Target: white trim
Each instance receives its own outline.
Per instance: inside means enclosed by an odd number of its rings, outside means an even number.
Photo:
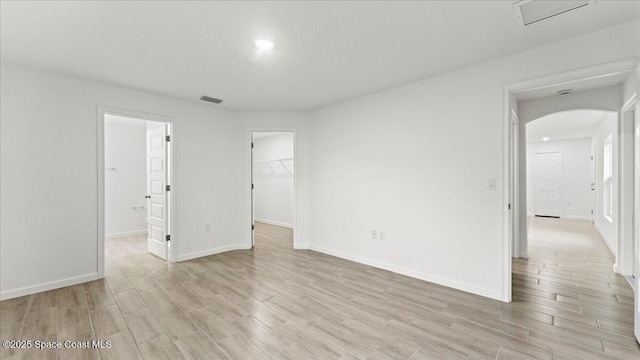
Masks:
[[[216,254],[229,251],[243,249],[251,249],[244,244],[235,244],[206,250],[180,255],[178,256],[177,261],[180,262],[193,259],[202,257]]]
[[[505,86],[503,93],[503,119],[504,121],[502,130],[503,140],[503,154],[502,175],[503,181],[502,202],[503,234],[503,240],[501,248],[502,256],[502,293],[499,300],[509,303],[512,301],[512,266],[513,246],[514,236],[513,232],[512,213],[509,208],[509,203],[514,208],[520,205],[518,199],[511,199],[511,194],[519,188],[513,188],[513,183],[510,177],[509,169],[512,163],[511,159],[515,155],[510,141],[511,133],[512,112],[509,86]],[[519,169],[514,169],[514,171],[519,171]]]
[[[603,234],[603,230],[602,232],[600,228],[595,222],[593,224],[599,235],[603,241],[604,241],[608,248],[611,254],[613,254],[616,259],[614,266],[614,270],[618,268],[617,262],[618,263],[616,255],[616,253],[612,247],[610,242],[608,240]],[[617,274],[620,271],[616,271]]]
[[[503,126],[502,130],[503,140],[503,166],[502,170],[504,183],[502,194],[503,214],[502,212],[503,224],[502,261],[502,292],[501,301],[510,302],[512,294],[511,288],[512,272],[511,265],[512,257],[513,235],[510,231],[512,227],[510,223],[510,214],[508,210],[509,196],[514,186],[519,190],[519,184],[512,184],[509,178],[509,160],[512,155],[509,142],[510,132],[511,110],[510,105],[511,96],[515,96],[519,92],[546,88],[552,86],[567,84],[577,80],[587,80],[605,77],[629,71],[635,71],[638,64],[638,57],[618,61],[531,79],[505,84],[503,92]],[[521,199],[514,199],[512,206],[519,207]],[[519,249],[524,253],[524,249]]]
[[[590,216],[561,216],[561,219],[572,220],[579,220],[592,221],[592,217]]]
[[[633,111],[634,110],[633,108],[636,102],[637,98],[637,93],[634,92],[630,97],[625,103],[622,107],[621,110],[623,112],[629,111]]]
[[[634,120],[631,114],[636,108],[637,93],[634,92],[625,103],[618,115],[618,167],[617,171],[618,179],[618,199],[617,244],[616,263],[619,264],[620,274],[625,275],[632,275],[635,263],[634,248],[634,241],[635,230],[634,225],[635,197],[634,193],[635,181],[635,177],[634,142],[636,141]]]
[[[299,169],[298,163],[297,148],[297,137],[295,128],[282,128],[277,127],[273,128],[246,128],[245,133],[245,147],[246,151],[245,155],[246,193],[246,205],[248,210],[247,214],[248,218],[246,223],[248,224],[247,228],[248,234],[246,237],[248,240],[248,249],[252,248],[253,239],[251,227],[253,219],[252,195],[251,183],[252,185],[252,173],[251,152],[252,134],[259,132],[272,132],[291,133],[293,138],[293,149],[294,169]],[[293,248],[296,249],[302,248],[297,244],[297,233],[296,229],[297,219],[297,211],[302,208],[298,203],[297,185],[298,183],[298,171],[294,170],[293,177],[293,198],[292,221],[291,227],[293,230]]]
[[[627,275],[623,275],[623,276],[627,281],[630,285],[633,290],[635,291],[635,287],[634,280],[633,276]]]
[[[5,300],[41,292],[60,288],[92,281],[98,279],[98,273],[90,273],[88,274],[42,283],[5,291],[0,293],[0,300]]]
[[[179,238],[176,225],[175,216],[176,180],[175,143],[177,139],[173,118],[168,116],[138,111],[105,106],[96,106],[97,140],[97,238],[98,242],[97,255],[97,278],[105,278],[105,216],[104,211],[105,207],[104,158],[104,119],[106,114],[128,117],[136,119],[161,122],[170,124],[171,134],[170,158],[171,164],[170,182],[171,186],[171,190],[169,195],[170,201],[170,214],[169,218],[171,229],[171,245],[169,248],[168,261],[172,262],[176,262]]]
[[[529,253],[527,251],[523,251],[519,253],[519,257],[522,258],[529,258]]]
[[[345,253],[317,246],[311,244],[309,249],[315,251],[344,259],[362,264],[389,271],[414,278],[474,294],[483,296],[497,300],[503,300],[501,292],[485,288],[479,287],[469,284],[432,275],[418,271],[386,263],[371,259]]]
[[[310,245],[307,243],[301,244],[299,243],[294,245],[294,249],[299,250],[308,250],[310,249]]]
[[[259,218],[254,217],[254,222],[259,222],[272,225],[289,228],[292,229],[294,228],[293,224],[290,224],[276,221]]]
[[[114,238],[132,236],[142,235],[146,235],[148,234],[148,230],[146,229],[143,229],[139,230],[130,231],[115,233],[105,234],[105,239],[110,238]]]
[[[513,183],[518,184],[520,175],[519,159],[520,153],[519,149],[520,145],[519,137],[520,133],[520,120],[516,113],[510,107],[510,116],[512,117],[509,134],[511,143],[510,146],[511,147],[509,160],[511,173],[509,175],[510,179]],[[520,232],[519,223],[520,209],[514,205],[518,203],[519,193],[519,188],[512,188],[510,190],[510,198],[509,203],[511,204],[510,209],[511,212],[509,224],[510,228],[509,232],[512,237],[511,251],[514,257],[520,257]]]
[[[618,61],[564,72],[527,80],[506,84],[505,89],[512,93],[544,89],[553,86],[565,85],[580,80],[590,80],[607,77],[623,73],[631,70],[635,70],[638,63],[638,58],[634,57]]]

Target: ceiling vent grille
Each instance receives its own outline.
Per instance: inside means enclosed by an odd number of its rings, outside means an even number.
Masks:
[[[574,10],[587,6],[593,3],[593,0],[523,0],[515,3],[513,7],[517,17],[521,20],[524,26],[530,25],[537,22]]]

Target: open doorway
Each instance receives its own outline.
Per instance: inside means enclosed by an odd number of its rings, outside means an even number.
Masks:
[[[532,217],[551,217],[571,220],[592,221],[597,206],[594,206],[596,182],[600,182],[595,169],[602,171],[602,166],[594,166],[603,156],[593,156],[598,154],[597,144],[603,145],[602,138],[610,135],[614,131],[617,113],[599,110],[569,110],[546,115],[526,124],[526,166],[527,216]],[[611,188],[611,178],[607,177],[608,190]]]
[[[295,208],[294,202],[295,192],[294,145],[294,132],[251,132],[251,205],[252,245],[284,246],[292,249],[294,240]]]
[[[98,272],[100,277],[107,275],[117,275],[124,269],[130,272],[144,269],[146,264],[151,268],[173,259],[171,243],[172,220],[171,173],[172,168],[171,123],[144,116],[131,115],[119,112],[102,111],[99,117],[99,128],[102,132],[99,136],[99,169],[99,201],[99,265]]]
[[[638,184],[639,163],[635,160],[640,132],[635,132],[635,99],[638,87],[635,75],[636,61],[614,63],[509,85],[505,89],[505,159],[511,161],[516,155],[520,159],[511,163],[505,161],[505,170],[512,164],[521,175],[520,179],[505,175],[505,232],[505,264],[507,268],[504,297],[506,301],[543,304],[549,309],[566,309],[579,307],[582,315],[571,321],[615,322],[630,337],[640,329],[638,298],[637,279],[630,279],[627,272],[636,272],[632,265],[640,260],[640,254],[632,244],[637,241],[638,224],[636,219],[640,205],[638,198]],[[548,147],[554,143],[553,136],[534,134],[531,126],[544,117],[568,116],[577,110],[604,110],[608,113],[596,131],[589,138],[570,140],[575,144],[557,144],[553,150]],[[520,131],[518,136],[513,135],[512,113],[519,119]],[[556,204],[550,208],[549,182],[558,184],[552,199]],[[568,153],[580,147],[580,159],[567,161]],[[608,297],[612,300],[598,304],[607,308],[601,312],[593,302]],[[578,173],[585,175],[573,186],[566,184]],[[511,205],[520,211],[519,217],[512,215]],[[552,130],[562,130],[560,122],[556,121]],[[537,146],[531,143],[532,136],[537,136]],[[519,246],[522,252],[512,253]],[[550,161],[548,154],[555,154]],[[635,315],[635,323],[629,321]]]
[[[602,273],[615,277],[613,270],[617,245],[614,218],[615,195],[613,166],[615,157],[612,139],[616,131],[618,113],[611,111],[580,109],[551,113],[526,123],[526,191],[529,264],[536,262],[544,264],[544,269],[533,275],[534,280],[541,271],[545,273],[549,281],[553,282],[559,275],[564,281],[571,278],[561,275],[564,271],[571,271],[571,264],[566,264],[560,272],[550,268],[563,260],[575,263],[593,263],[593,269],[601,268]],[[531,278],[522,273],[522,266],[526,261],[515,261],[513,279]],[[514,283],[514,294],[523,291],[523,284]],[[584,280],[596,274],[578,274],[574,271],[575,276],[581,275]]]

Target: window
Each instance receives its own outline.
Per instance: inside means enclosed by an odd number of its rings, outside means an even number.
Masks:
[[[612,135],[610,135],[604,140],[603,151],[603,215],[612,223],[613,207],[613,158]]]

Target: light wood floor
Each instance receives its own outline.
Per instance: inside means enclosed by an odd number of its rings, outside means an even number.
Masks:
[[[624,279],[611,272],[612,259],[589,222],[548,219],[531,219],[530,260],[513,260],[514,303],[506,304],[310,251],[292,250],[291,230],[257,223],[255,249],[229,252],[176,264],[168,264],[144,252],[144,238],[121,239],[108,246],[107,279],[0,302],[0,334],[2,339],[79,340],[112,340],[112,348],[96,350],[1,350],[1,358],[102,359],[227,359],[512,359],[640,359],[640,349],[632,336],[632,292]]]

